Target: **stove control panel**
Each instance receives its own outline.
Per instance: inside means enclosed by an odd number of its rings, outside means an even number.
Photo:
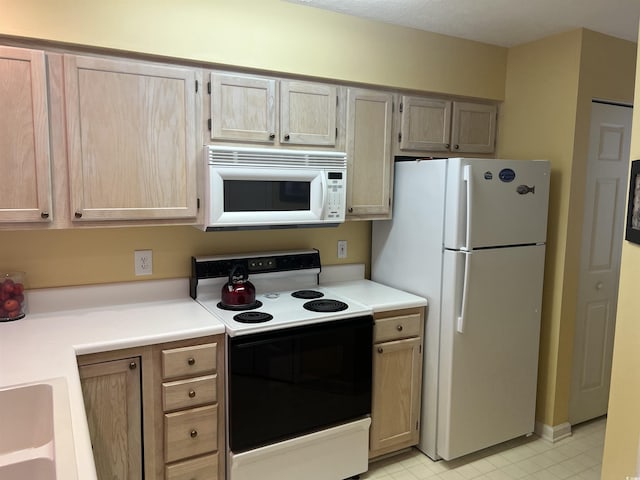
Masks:
[[[321,269],[319,250],[308,250],[305,251],[260,253],[222,256],[198,257],[192,257],[192,265],[190,281],[190,296],[196,300],[198,280],[205,279],[228,277],[232,268],[238,264],[243,265],[250,275],[254,274]]]
[[[248,260],[248,268],[249,272],[266,271],[271,271],[277,267],[277,262],[275,258],[271,257],[265,257],[263,258],[253,258]]]

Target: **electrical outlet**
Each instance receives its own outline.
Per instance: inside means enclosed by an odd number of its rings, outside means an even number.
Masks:
[[[345,240],[339,240],[337,243],[337,256],[340,260],[341,259],[347,258],[347,241]]]
[[[153,265],[152,250],[134,250],[134,260],[135,274],[136,276],[145,275],[152,275],[153,271]]]

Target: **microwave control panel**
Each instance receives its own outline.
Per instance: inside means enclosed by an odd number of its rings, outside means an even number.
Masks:
[[[345,172],[331,171],[326,172],[327,178],[327,201],[325,218],[339,220],[344,219],[345,215],[346,201],[346,177]]]

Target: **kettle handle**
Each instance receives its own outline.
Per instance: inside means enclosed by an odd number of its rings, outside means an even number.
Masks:
[[[232,284],[234,282],[233,278],[236,277],[241,277],[241,280],[244,281],[248,278],[248,275],[246,269],[243,265],[238,263],[238,264],[233,265],[229,273],[229,284]]]

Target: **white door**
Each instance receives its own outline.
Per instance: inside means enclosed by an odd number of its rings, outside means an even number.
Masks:
[[[541,307],[545,249],[545,245],[536,245],[465,252],[444,251],[439,385],[438,396],[437,455],[448,460],[533,432],[534,428]]]
[[[490,159],[452,159],[448,161],[446,203],[445,248],[458,249],[468,249],[497,246],[545,243],[546,237],[550,168],[549,161],[498,160]]]
[[[625,219],[626,194],[632,118],[632,108],[593,102],[592,109],[590,140],[588,156],[579,286],[575,328],[569,422],[575,424],[603,415],[607,412],[617,301],[620,258]]]

